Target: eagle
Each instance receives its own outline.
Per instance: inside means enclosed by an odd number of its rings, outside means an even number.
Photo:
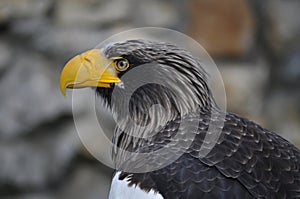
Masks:
[[[185,49],[167,42],[136,39],[110,43],[100,49],[92,49],[76,56],[67,62],[61,73],[60,82],[60,89],[65,96],[66,89],[92,87],[95,91],[98,99],[102,101],[115,117],[116,123],[112,141],[114,145],[112,153],[116,171],[113,177],[109,194],[109,199],[134,199],[138,198],[151,199],[249,199],[259,198],[270,199],[300,198],[300,151],[292,144],[280,136],[241,116],[222,110],[217,104],[208,83],[208,78],[200,60]]]

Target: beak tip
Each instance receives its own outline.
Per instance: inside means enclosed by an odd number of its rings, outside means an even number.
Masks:
[[[66,87],[62,82],[61,80],[60,85],[60,91],[63,96],[66,97]]]
[[[61,94],[64,95],[62,96],[66,98],[66,89],[61,89]]]

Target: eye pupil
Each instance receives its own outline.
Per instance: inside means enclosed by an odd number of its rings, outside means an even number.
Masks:
[[[119,63],[119,67],[122,68],[126,66],[126,63],[124,61],[120,61]]]
[[[118,60],[117,63],[117,68],[120,70],[124,70],[128,68],[129,64],[127,60]]]

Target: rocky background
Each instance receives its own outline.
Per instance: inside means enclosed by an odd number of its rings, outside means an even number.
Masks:
[[[146,26],[158,26],[174,29],[185,33],[199,41],[215,60],[223,76],[227,94],[228,110],[246,116],[270,129],[274,130],[300,147],[300,39],[300,0],[230,0],[226,1],[212,0],[167,0],[163,1],[157,0],[146,1],[136,0],[0,0],[0,169],[0,199],[52,199],[56,198],[69,199],[103,199],[107,197],[112,170],[103,165],[86,152],[75,130],[72,116],[71,99],[62,97],[59,90],[59,74],[65,62],[74,55],[93,47],[112,34],[132,28]],[[81,122],[88,126],[89,120],[85,117],[84,108],[79,107],[73,111],[83,116]]]

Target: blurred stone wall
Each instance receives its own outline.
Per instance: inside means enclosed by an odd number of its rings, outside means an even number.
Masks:
[[[72,118],[71,99],[62,97],[59,90],[59,74],[65,62],[74,55],[93,47],[112,34],[131,28],[146,26],[158,26],[170,28],[184,32],[196,39],[204,46],[215,59],[224,79],[227,94],[228,110],[244,115],[279,133],[300,147],[300,91],[300,44],[299,1],[291,0],[284,1],[274,0],[254,0],[247,2],[243,0],[229,0],[226,4],[216,0],[192,0],[188,1],[174,0],[160,1],[118,0],[0,0],[0,175],[0,199],[51,199],[58,198],[87,199],[106,198],[112,171],[91,157],[82,145],[76,132]],[[78,106],[74,111],[82,117],[81,123],[89,124],[83,107]],[[85,101],[84,95],[80,100],[83,106]]]

